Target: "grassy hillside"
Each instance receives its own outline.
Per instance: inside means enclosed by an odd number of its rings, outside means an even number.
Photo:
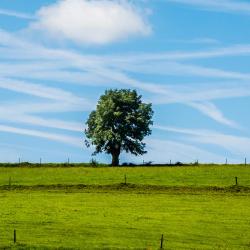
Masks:
[[[206,165],[208,166],[168,167],[121,167],[117,168],[107,167],[98,168],[82,167],[16,167],[0,167],[0,186],[4,185],[8,185],[10,177],[12,185],[40,185],[63,184],[96,184],[100,185],[111,184],[115,184],[124,182],[125,174],[128,183],[136,184],[174,186],[192,186],[196,187],[203,186],[216,186],[221,187],[233,185],[235,184],[235,177],[238,177],[239,185],[246,186],[250,186],[250,166],[212,166]]]

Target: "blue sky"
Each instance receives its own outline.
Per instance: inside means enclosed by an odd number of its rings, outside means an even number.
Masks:
[[[153,131],[150,137],[145,138],[148,154],[137,158],[122,153],[121,162],[129,161],[140,162],[144,161],[163,162],[173,161],[193,162],[197,160],[201,162],[225,162],[226,157],[230,163],[243,162],[245,157],[250,158],[250,115],[250,73],[249,69],[250,57],[250,3],[246,1],[226,0],[142,0],[138,1],[80,0],[64,0],[58,1],[38,0],[34,1],[22,0],[1,0],[0,7],[0,161],[16,162],[20,156],[22,161],[38,162],[41,157],[44,162],[65,162],[68,157],[75,162],[90,162],[92,151],[84,146],[84,129],[86,120],[90,112],[94,109],[100,95],[108,88],[128,88],[135,89],[142,95],[145,102],[152,102],[155,113]],[[110,162],[110,156],[102,154],[95,157],[99,162]]]

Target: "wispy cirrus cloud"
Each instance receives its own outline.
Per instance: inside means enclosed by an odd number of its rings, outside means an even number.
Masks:
[[[124,63],[120,65],[118,63],[117,67],[125,71],[130,72],[134,72],[147,74],[168,75],[185,76],[185,77],[189,76],[203,77],[208,78],[227,79],[250,80],[250,74],[232,71],[224,70],[216,68],[206,67],[192,64],[175,62],[173,61],[168,61],[164,62],[160,61],[150,61],[152,62],[145,63],[145,62],[132,65],[129,63]]]
[[[170,61],[177,61],[205,59],[218,58],[225,57],[250,56],[250,44],[235,44],[235,45],[219,47],[217,48],[209,48],[201,50],[189,51],[164,51],[160,53],[147,53],[129,54],[123,57],[119,56],[113,56],[109,58],[109,60],[122,63],[131,62],[137,63],[140,62],[163,60]]]
[[[34,20],[36,18],[35,15],[19,12],[14,11],[6,9],[4,9],[0,8],[0,15],[4,15],[14,17],[23,19]]]
[[[143,157],[144,161],[150,161],[153,159],[157,159],[157,162],[162,163],[168,163],[171,159],[172,163],[179,161],[185,162],[187,163],[194,162],[198,159],[201,162],[218,162],[216,163],[224,162],[225,158],[218,154],[209,152],[198,147],[189,142],[183,142],[170,140],[152,139],[146,139],[148,154]]]
[[[194,102],[188,104],[189,106],[194,108],[198,110],[204,114],[211,118],[219,123],[226,125],[230,127],[236,128],[240,128],[240,127],[236,122],[225,117],[224,115],[213,103],[209,102]]]
[[[220,44],[220,41],[216,39],[207,37],[199,37],[201,38],[185,39],[172,39],[167,41],[171,43],[190,44],[197,44],[216,45]]]
[[[17,92],[35,96],[48,99],[64,101],[71,103],[76,103],[84,105],[89,105],[89,103],[86,99],[79,97],[78,97],[72,93],[69,92],[61,89],[49,87],[45,86],[41,84],[29,83],[25,81],[15,80],[14,79],[2,78],[0,76],[0,88],[1,88]]]
[[[10,110],[12,112],[20,113],[35,114],[42,114],[47,113],[51,114],[56,113],[70,112],[77,111],[88,111],[90,110],[88,106],[83,106],[76,103],[63,102],[59,101],[49,101],[45,100],[39,101],[35,100],[31,101],[27,101],[23,100],[18,103],[18,105],[10,101],[3,101],[2,100],[0,109],[3,113],[5,109],[6,110]],[[94,108],[94,103],[93,106]]]
[[[15,110],[11,111],[9,107],[8,112],[8,113],[2,111],[2,108],[0,108],[0,120],[14,123],[19,124],[23,124],[32,125],[38,127],[54,128],[58,129],[71,131],[78,132],[83,132],[84,130],[84,122],[81,124],[77,122],[74,122],[56,119],[47,118],[43,118],[39,116],[31,115],[30,115],[26,113],[19,113]]]
[[[177,86],[173,84],[167,84],[167,87],[162,90],[162,95],[157,95],[159,96],[152,97],[152,101],[157,104],[183,103],[187,103],[188,104],[192,102],[211,102],[216,100],[220,100],[233,98],[250,97],[250,84],[247,82],[235,82],[227,81],[223,82],[219,81],[216,81],[212,83],[206,82],[202,82],[190,85],[189,83],[180,84]]]
[[[42,138],[54,141],[60,142],[74,146],[79,147],[83,146],[82,140],[79,137],[67,136],[63,134],[52,133],[40,131],[39,130],[25,129],[17,127],[2,125],[0,125],[0,130],[1,132],[12,133],[16,134],[29,136]]]
[[[163,84],[141,81],[130,76],[126,72],[135,72],[151,74],[164,74],[190,76],[196,76],[208,78],[235,80],[245,81],[250,79],[248,74],[244,73],[233,72],[176,62],[175,60],[218,57],[225,56],[235,56],[242,55],[243,51],[250,54],[250,50],[247,46],[238,48],[234,53],[228,48],[223,48],[216,50],[188,53],[190,52],[183,52],[179,54],[174,53],[170,53],[170,58],[166,55],[149,54],[136,57],[116,56],[111,57],[79,54],[71,50],[53,49],[21,40],[10,34],[5,34],[5,46],[8,46],[6,41],[10,41],[11,50],[7,51],[6,57],[18,57],[24,61],[18,65],[13,70],[8,64],[4,63],[1,68],[2,79],[8,79],[9,83],[8,88],[25,93],[59,102],[54,109],[59,111],[68,110],[69,106],[60,106],[60,103],[65,103],[72,104],[70,100],[74,100],[74,105],[75,110],[83,109],[84,98],[80,98],[76,95],[61,89],[53,88],[39,84],[30,82],[26,80],[22,81],[12,80],[11,76],[19,79],[26,75],[26,78],[41,80],[49,80],[64,81],[69,78],[68,84],[79,84],[92,86],[91,77],[98,81],[110,84],[115,84],[137,88],[150,93],[153,95],[152,99],[154,104],[158,104],[181,103],[200,111],[201,113],[222,124],[228,126],[238,128],[237,123],[225,117],[223,113],[212,103],[213,100],[243,96],[250,96],[250,88],[247,82],[237,83],[233,84],[229,82],[221,83],[216,83],[216,85],[204,84],[193,85],[183,84],[176,86],[173,84]],[[46,119],[29,114],[35,112],[40,113],[50,109],[49,105],[43,107],[38,105],[30,108],[24,105],[23,108],[27,110],[14,119],[11,117],[2,117],[2,120],[16,122],[38,126],[61,129],[78,132],[82,129],[80,124],[53,119]],[[192,145],[177,145],[172,142],[167,142],[167,146],[174,145],[186,150],[186,152],[196,152],[197,158],[201,158],[207,159],[212,156],[205,150],[201,152],[189,147]],[[12,52],[13,48],[18,52],[15,56]],[[29,136],[38,136],[30,132]],[[187,154],[183,158],[190,159]],[[219,160],[218,156],[213,155],[213,157]],[[141,59],[146,56],[146,61]],[[75,69],[71,72],[68,68]],[[85,75],[89,77],[84,79]],[[152,59],[153,63],[149,63]],[[52,138],[48,136],[47,139]]]
[[[218,132],[216,131],[204,129],[190,129],[167,126],[163,126],[157,125],[156,124],[155,129],[159,129],[159,130],[168,132],[177,133],[185,135],[183,139],[184,141],[189,142],[195,142],[201,144],[210,144],[218,146],[227,150],[231,153],[235,155],[236,157],[249,156],[249,154],[247,150],[250,146],[250,137],[240,136],[223,133]]]
[[[209,10],[219,12],[217,11],[224,12],[237,13],[250,14],[250,3],[246,1],[234,0],[167,0],[167,2],[172,2],[182,4],[189,5],[197,7],[201,9]]]
[[[203,102],[215,99],[228,98],[238,96],[248,96],[249,94],[245,88],[240,89],[237,83],[237,88],[233,88],[226,86],[229,84],[224,84],[220,91],[218,83],[215,92],[214,87],[199,89],[182,85],[182,88],[176,88],[167,84],[159,84],[147,82],[142,82],[128,76],[125,72],[128,71],[150,74],[159,74],[199,76],[201,77],[218,78],[246,80],[250,79],[249,74],[240,73],[208,68],[194,65],[182,64],[170,61],[164,62],[158,61],[158,58],[152,58],[153,62],[148,63],[147,60],[140,64],[129,57],[130,62],[123,63],[117,56],[112,59],[104,57],[79,55],[70,50],[70,52],[58,49],[47,49],[43,47],[38,48],[34,45],[20,41],[7,34],[4,36],[13,42],[9,43],[21,47],[23,51],[27,50],[27,53],[34,51],[30,58],[37,58],[41,55],[44,60],[49,62],[41,63],[34,62],[23,64],[17,65],[17,69],[13,70],[7,65],[3,65],[1,74],[5,75],[21,77],[25,71],[28,78],[43,79],[52,79],[62,81],[69,79],[69,83],[78,83],[92,85],[93,83],[83,76],[87,73],[90,76],[102,81],[107,84],[118,83],[146,91],[156,95],[154,103],[180,103],[185,104],[194,108],[213,119],[225,125],[231,126],[235,126],[234,122],[224,117],[221,111],[212,104],[204,106]],[[78,69],[79,73],[67,71],[68,66]],[[38,94],[44,93],[39,90]],[[64,96],[59,93],[60,98]],[[52,95],[54,98],[59,95]],[[191,106],[190,103],[197,103]],[[114,72],[113,67],[117,68]],[[243,52],[240,49],[239,53]],[[45,91],[46,93],[52,91]]]

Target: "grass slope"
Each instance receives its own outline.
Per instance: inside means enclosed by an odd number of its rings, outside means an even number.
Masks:
[[[124,178],[125,174],[128,182],[135,184],[153,185],[176,186],[192,186],[196,187],[201,186],[214,186],[223,187],[233,185],[235,184],[235,177],[238,177],[239,184],[243,186],[250,186],[250,167],[242,166],[211,166],[194,167],[133,167],[121,167],[117,168],[107,167],[100,168],[80,167],[38,167],[34,168],[24,167],[13,167],[0,167],[0,186],[9,184],[9,180],[10,176],[12,185],[41,185],[64,184],[85,184],[108,185],[124,182]]]

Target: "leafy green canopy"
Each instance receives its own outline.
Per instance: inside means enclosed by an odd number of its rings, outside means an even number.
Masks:
[[[153,113],[151,104],[142,103],[140,94],[139,96],[135,90],[122,89],[120,90],[114,89],[116,90],[106,90],[104,95],[100,97],[96,110],[92,111],[86,123],[88,128],[85,131],[86,137],[91,141],[86,141],[86,145],[95,145],[95,150],[94,154],[105,152],[111,154],[118,150],[119,152],[124,151],[129,152],[135,155],[140,155],[146,153],[144,149],[146,144],[142,142],[144,137],[151,134],[150,124],[151,126],[153,124],[152,119]]]

